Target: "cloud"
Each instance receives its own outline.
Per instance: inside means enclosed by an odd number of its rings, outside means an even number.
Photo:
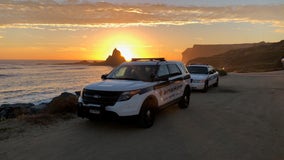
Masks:
[[[0,3],[0,28],[34,28],[32,29],[69,30],[73,31],[78,29],[101,28],[128,27],[129,26],[146,26],[169,25],[203,24],[222,23],[226,22],[241,23],[239,22],[270,24],[277,28],[278,31],[284,29],[284,4],[274,5],[260,5],[238,6],[212,7],[203,7],[189,6],[185,7],[179,6],[144,4],[131,5],[127,4],[115,4],[103,2],[91,3],[86,1],[85,3],[77,3],[77,0],[65,1],[62,4],[55,1],[48,1],[44,0],[38,1],[23,1],[7,0]]]

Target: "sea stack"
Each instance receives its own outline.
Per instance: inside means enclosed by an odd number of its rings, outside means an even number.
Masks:
[[[121,57],[121,52],[115,48],[113,51],[112,55],[107,58],[105,62],[106,65],[113,66],[117,66],[126,61],[124,57],[122,55]]]

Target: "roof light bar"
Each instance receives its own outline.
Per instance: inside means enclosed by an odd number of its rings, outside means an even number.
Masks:
[[[132,61],[165,61],[165,58],[132,58],[131,62]]]

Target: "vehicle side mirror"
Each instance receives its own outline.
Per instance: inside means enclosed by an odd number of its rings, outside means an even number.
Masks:
[[[101,77],[102,80],[105,80],[107,78],[108,74],[103,74]]]

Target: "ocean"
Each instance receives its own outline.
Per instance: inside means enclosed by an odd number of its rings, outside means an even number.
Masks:
[[[59,95],[63,92],[68,92],[73,93],[82,89],[86,85],[90,83],[100,81],[102,74],[109,73],[112,69],[112,67],[104,66],[89,66],[87,65],[71,64],[79,61],[48,61],[42,60],[38,61],[32,60],[0,60],[0,105],[8,103],[10,104],[19,103],[32,103],[36,104],[45,103],[49,102],[54,97]]]

